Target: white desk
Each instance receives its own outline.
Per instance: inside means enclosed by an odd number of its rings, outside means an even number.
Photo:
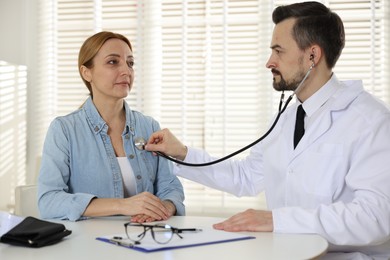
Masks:
[[[162,259],[167,260],[205,260],[209,259],[224,260],[279,259],[309,259],[318,257],[326,252],[328,245],[327,241],[320,236],[316,235],[279,234],[255,232],[244,232],[257,238],[253,239],[194,247],[149,253],[145,253],[106,243],[96,240],[96,237],[118,233],[124,233],[124,228],[123,224],[130,219],[127,217],[110,217],[108,218],[96,218],[77,222],[61,221],[68,229],[72,230],[72,234],[57,244],[50,246],[39,248],[29,248],[13,246],[6,244],[0,243],[0,260],[18,259],[29,260],[29,259],[50,260],[97,259],[105,260],[118,259],[128,260],[131,259],[141,260],[145,259],[156,260]],[[221,221],[224,219],[209,217],[197,217],[187,216],[185,217],[173,217],[166,222],[175,227],[181,228],[188,227],[204,228],[209,227],[213,224]]]

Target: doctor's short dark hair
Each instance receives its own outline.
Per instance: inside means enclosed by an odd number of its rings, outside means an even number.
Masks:
[[[321,3],[317,2],[304,2],[284,6],[280,6],[275,9],[272,16],[273,22],[277,24],[287,19],[292,18],[297,19],[293,27],[292,35],[298,46],[302,51],[314,44],[316,44],[320,46],[325,55],[327,65],[329,68],[333,68],[341,54],[345,44],[345,35],[343,22],[339,16]]]

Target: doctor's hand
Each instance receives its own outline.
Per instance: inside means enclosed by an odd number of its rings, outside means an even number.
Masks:
[[[187,154],[187,147],[182,144],[170,131],[169,129],[162,129],[164,130],[157,131],[151,135],[145,147],[146,150],[154,152],[159,151],[165,154],[180,160],[184,160]]]
[[[215,229],[228,231],[233,232],[246,231],[250,231],[273,232],[273,224],[272,211],[257,210],[251,209],[246,210],[246,211],[239,213],[220,223],[212,225]]]

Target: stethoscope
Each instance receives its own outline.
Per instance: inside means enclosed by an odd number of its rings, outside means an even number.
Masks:
[[[274,121],[268,131],[262,136],[253,142],[242,148],[228,155],[213,161],[208,162],[204,163],[190,163],[181,161],[167,155],[162,152],[156,151],[155,153],[162,157],[167,159],[178,164],[193,167],[201,167],[208,166],[219,163],[232,157],[246,150],[255,145],[267,137],[273,130],[280,118],[280,117],[286,109],[288,105],[292,99],[300,90],[304,82],[309,75],[311,71],[316,64],[313,62],[306,74],[295,90],[288,98],[283,107],[284,99],[284,91],[282,91],[280,98],[278,112]],[[134,143],[135,147],[139,150],[145,150],[146,142],[144,138],[140,137],[134,139]]]

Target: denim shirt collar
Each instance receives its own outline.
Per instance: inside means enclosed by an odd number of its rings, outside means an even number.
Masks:
[[[92,130],[95,134],[99,134],[103,130],[106,134],[108,130],[107,124],[100,115],[96,107],[93,102],[91,97],[88,97],[88,98],[82,108],[85,112],[87,119]],[[135,134],[135,121],[131,110],[126,101],[124,99],[124,106],[126,114],[126,123],[125,128],[123,134],[124,135],[129,133],[133,135]]]

